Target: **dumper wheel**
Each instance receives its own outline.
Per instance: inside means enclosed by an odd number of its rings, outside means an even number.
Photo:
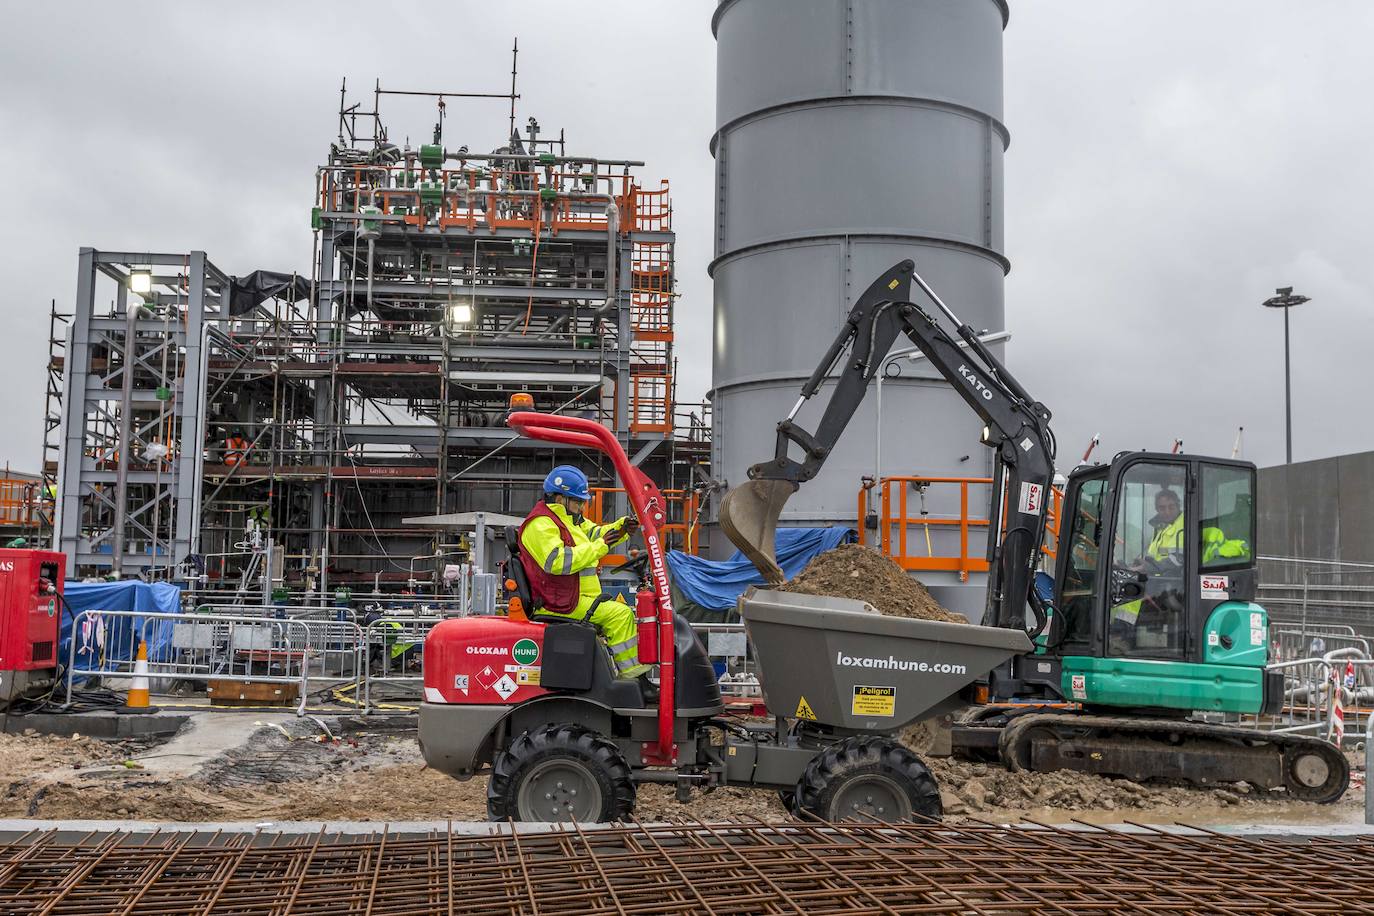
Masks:
[[[850,819],[896,822],[941,817],[942,809],[937,783],[920,758],[892,738],[866,735],[848,738],[827,747],[811,760],[797,784],[796,803],[798,808],[827,821]]]
[[[636,792],[629,767],[616,745],[583,726],[571,724],[554,724],[521,734],[496,758],[488,785],[487,804],[490,821],[556,822],[609,822],[623,819],[633,811]]]

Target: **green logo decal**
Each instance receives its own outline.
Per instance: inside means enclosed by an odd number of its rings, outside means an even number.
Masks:
[[[516,642],[512,648],[511,653],[515,662],[521,665],[532,665],[538,660],[540,652],[538,644],[531,639],[525,638]]]

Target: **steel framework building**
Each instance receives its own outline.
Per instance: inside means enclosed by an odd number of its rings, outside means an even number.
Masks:
[[[489,154],[443,144],[444,108],[463,93],[405,93],[434,97],[440,113],[432,144],[392,144],[379,110],[389,91],[377,87],[370,110],[341,100],[338,137],[316,174],[311,220],[315,245],[310,273],[228,275],[200,252],[170,254],[81,251],[73,314],[53,323],[51,374],[61,373],[60,398],[50,391],[46,464],[59,493],[54,540],[76,572],[200,576],[213,586],[244,588],[268,539],[284,559],[273,585],[318,594],[339,586],[424,587],[466,551],[453,537],[404,525],[406,517],[481,510],[524,515],[553,457],[547,447],[516,439],[502,422],[511,394],[527,391],[538,408],[598,417],[669,492],[673,537],[694,549],[697,506],[692,467],[707,458],[709,417],[675,409],[673,377],[674,237],[668,183],[644,184],[635,172],[642,162],[568,154],[564,136],[544,138],[534,118],[516,131],[513,89],[508,137]],[[614,498],[613,483],[594,457],[567,454],[602,477],[595,510]]]

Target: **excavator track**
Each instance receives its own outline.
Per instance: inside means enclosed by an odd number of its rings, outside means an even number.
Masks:
[[[998,737],[998,752],[1003,764],[1013,771],[1047,771],[1061,769],[1144,781],[1152,779],[1177,780],[1204,786],[1243,781],[1265,789],[1284,788],[1292,798],[1319,803],[1333,803],[1344,794],[1349,784],[1349,763],[1337,747],[1313,737],[1273,733],[1239,727],[1181,720],[1128,718],[1066,713],[1045,713],[1016,716],[1005,725]]]

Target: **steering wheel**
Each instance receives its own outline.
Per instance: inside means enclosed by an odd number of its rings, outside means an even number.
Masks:
[[[622,563],[610,568],[608,572],[617,573],[631,571],[641,578],[647,574],[649,558],[649,553],[643,550],[639,555],[631,558]]]

